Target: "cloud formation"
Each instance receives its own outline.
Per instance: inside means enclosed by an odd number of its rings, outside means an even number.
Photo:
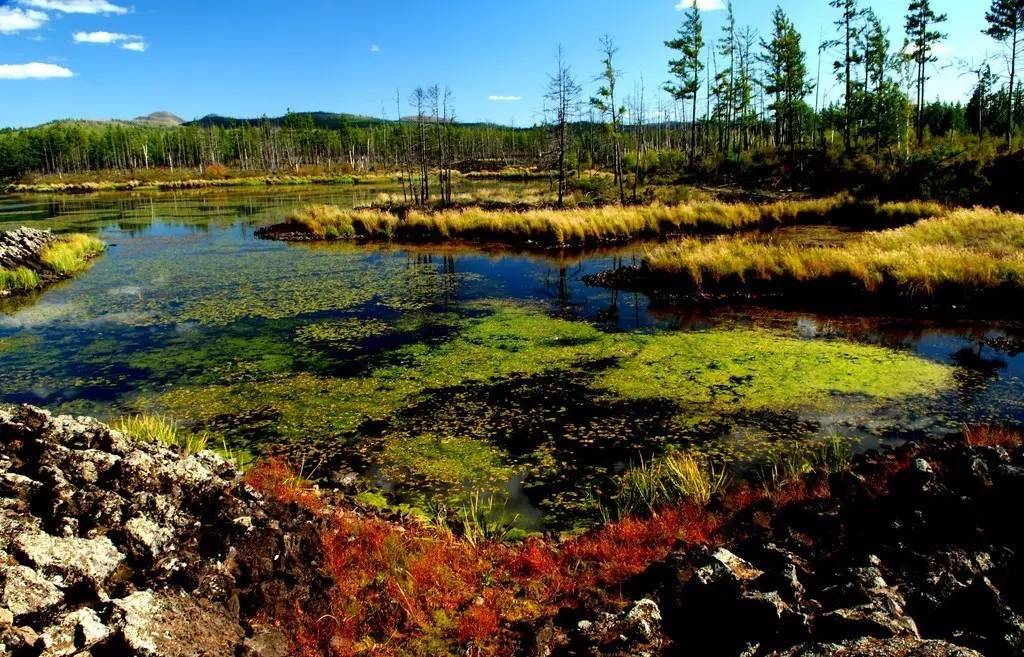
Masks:
[[[696,0],[697,8],[702,11],[716,11],[723,10],[726,8],[723,0]],[[694,4],[694,0],[680,0],[675,6],[676,10],[683,11],[691,8]]]
[[[102,31],[94,32],[78,32],[73,34],[73,39],[75,43],[84,44],[120,44],[122,49],[138,52],[143,52],[148,48],[143,37],[136,35],[132,35]]]
[[[124,7],[113,4],[107,0],[18,0],[21,5],[38,9],[74,14],[127,14],[129,10]]]
[[[375,44],[372,44],[370,48],[370,52],[373,53],[377,53],[381,52],[381,49],[379,45]]]
[[[32,30],[40,28],[48,19],[47,14],[33,10],[26,10],[4,6],[0,6],[0,33],[7,34],[12,34],[19,31],[28,30]]]
[[[53,78],[69,78],[74,76],[72,71],[64,67],[53,64],[34,62],[23,64],[0,64],[0,80],[48,79]]]
[[[522,96],[508,95],[492,95],[488,97],[488,101],[501,102],[514,102],[522,100]]]

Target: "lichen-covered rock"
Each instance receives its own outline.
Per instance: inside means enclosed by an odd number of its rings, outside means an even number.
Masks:
[[[199,654],[205,657],[234,657],[237,648],[246,636],[237,622],[223,610],[188,596],[141,591],[114,602],[112,622],[120,631],[126,645],[139,657],[191,657]]]
[[[943,641],[925,641],[914,639],[861,639],[843,643],[809,643],[800,645],[781,653],[774,653],[772,657],[985,657],[978,652]]]
[[[41,532],[25,533],[15,538],[13,546],[16,552],[41,572],[60,581],[63,588],[87,583],[101,598],[105,598],[105,583],[123,562],[124,556],[107,536],[89,539],[57,537]]]
[[[16,617],[39,614],[59,604],[63,599],[63,595],[59,589],[45,577],[33,569],[14,563],[0,564],[0,604]]]
[[[209,452],[185,458],[161,445],[136,442],[92,419],[53,415],[32,407],[0,407],[0,622],[0,654],[47,656],[102,654],[285,657],[291,648],[285,635],[263,623],[299,598],[324,606],[330,584],[308,567],[316,556],[325,519],[269,502],[252,493],[227,461]]]
[[[78,654],[89,649],[107,639],[113,632],[102,623],[96,612],[88,608],[82,608],[65,615],[54,624],[47,628],[39,635],[38,642],[43,649],[41,657],[62,657]]]
[[[48,230],[42,230],[25,227],[10,231],[0,231],[0,268],[11,269],[22,267],[34,270],[39,268],[40,262],[40,256],[44,248],[50,244],[56,239],[54,234]]]

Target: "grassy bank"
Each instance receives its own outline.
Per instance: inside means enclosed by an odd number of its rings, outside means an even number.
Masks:
[[[929,203],[864,203],[843,195],[823,199],[783,201],[761,205],[704,201],[674,205],[614,206],[561,209],[540,208],[523,211],[496,210],[473,207],[437,211],[411,209],[398,212],[384,209],[347,209],[324,205],[307,206],[288,215],[289,223],[267,232],[266,236],[290,236],[294,239],[340,240],[349,239],[414,241],[456,239],[475,239],[517,243],[537,243],[545,245],[582,245],[646,238],[685,232],[702,233],[730,232],[805,222],[852,222],[861,224],[900,223],[945,213],[941,205]]]
[[[314,175],[310,176],[288,175],[276,175],[228,178],[192,178],[148,181],[131,179],[127,180],[110,180],[28,183],[11,184],[0,188],[0,193],[85,193],[139,191],[169,191],[191,189],[244,187],[322,185],[384,184],[397,182],[396,176],[388,174],[369,174],[360,176],[348,175]]]
[[[0,267],[0,296],[29,292],[52,282],[73,276],[84,270],[91,260],[104,251],[105,245],[102,241],[94,237],[82,234],[73,234],[59,237],[49,245],[43,249],[39,256],[39,268],[35,269],[23,266],[9,269]]]
[[[938,298],[948,294],[968,298],[971,294],[997,291],[1021,293],[1024,287],[1024,216],[978,208],[958,211],[901,228],[861,234],[838,247],[811,247],[760,242],[742,236],[722,237],[709,241],[686,239],[655,248],[646,255],[640,274],[663,284],[695,290],[783,291],[794,287],[839,284],[846,291],[869,293],[889,292],[916,299]]]

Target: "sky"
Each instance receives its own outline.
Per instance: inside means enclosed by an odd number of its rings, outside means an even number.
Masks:
[[[684,17],[680,0],[518,0],[512,3],[459,0],[437,3],[414,0],[294,0],[288,3],[249,0],[0,0],[0,127],[30,126],[62,118],[95,119],[128,118],[168,110],[189,121],[210,114],[240,117],[274,116],[293,111],[330,111],[390,117],[413,114],[406,100],[413,88],[437,83],[452,90],[458,120],[528,125],[541,121],[544,90],[559,43],[587,95],[596,90],[595,76],[601,70],[598,39],[606,33],[615,40],[621,89],[630,94],[642,78],[650,106],[668,78],[666,39],[672,38]],[[1002,47],[983,34],[986,0],[933,0],[935,9],[950,15],[928,97],[964,101],[973,83],[962,71],[961,61],[977,62],[989,54],[998,73],[1006,69]],[[836,37],[835,10],[824,0],[779,0],[802,35],[812,77],[817,73],[817,43]],[[734,0],[737,22],[767,35],[775,3],[758,0]],[[894,47],[902,44],[906,0],[861,0],[874,8],[888,27]],[[721,0],[701,0],[706,39],[718,38],[725,18]],[[834,54],[825,54],[821,98],[836,101],[842,94],[830,71]]]

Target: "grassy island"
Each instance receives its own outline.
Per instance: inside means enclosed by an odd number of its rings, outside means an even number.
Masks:
[[[766,204],[730,203],[709,200],[671,205],[661,204],[622,207],[614,205],[566,209],[539,207],[522,211],[475,207],[429,210],[410,208],[359,208],[351,210],[328,205],[309,205],[288,215],[288,222],[265,230],[263,236],[288,240],[362,240],[439,241],[451,239],[481,240],[549,246],[575,246],[656,237],[684,233],[724,233],[803,223],[898,224],[946,213],[941,205],[933,203],[882,203],[857,201],[846,194],[820,199],[781,201]]]

